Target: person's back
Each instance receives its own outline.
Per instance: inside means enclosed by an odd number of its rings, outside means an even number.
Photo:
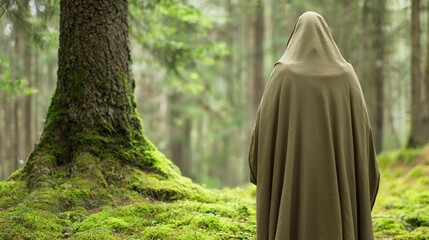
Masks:
[[[372,239],[371,211],[378,188],[379,175],[376,162],[371,129],[360,85],[352,67],[345,61],[334,42],[324,19],[316,13],[307,12],[299,18],[284,55],[276,64],[267,85],[257,113],[257,119],[253,130],[249,155],[249,162],[251,173],[251,182],[257,185],[257,233],[258,239],[300,240],[335,239]]]

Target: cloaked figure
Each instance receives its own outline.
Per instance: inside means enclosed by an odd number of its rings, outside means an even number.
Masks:
[[[285,53],[275,65],[261,100],[252,134],[249,153],[250,181],[257,185],[257,240],[373,240],[371,213],[378,190],[380,176],[378,171],[371,127],[360,84],[353,68],[342,56],[323,17],[315,12],[306,12],[298,18],[295,28],[288,42]]]

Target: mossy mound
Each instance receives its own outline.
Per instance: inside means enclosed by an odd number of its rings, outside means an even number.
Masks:
[[[157,151],[146,152],[156,165],[158,171],[148,171],[137,166],[97,158],[88,153],[81,153],[72,175],[69,167],[60,166],[51,172],[47,186],[33,188],[31,184],[20,178],[22,170],[19,170],[6,181],[0,183],[0,239],[164,239],[253,239],[255,235],[255,211],[254,198],[255,188],[250,187],[247,191],[239,189],[211,190],[194,183],[190,179],[183,177],[170,161]]]
[[[373,222],[376,239],[394,239],[398,240],[407,239],[421,240],[425,239],[429,239],[429,145],[419,149],[404,149],[396,151],[384,153],[378,156],[378,161],[381,173],[381,177],[380,188],[376,203],[373,210]]]

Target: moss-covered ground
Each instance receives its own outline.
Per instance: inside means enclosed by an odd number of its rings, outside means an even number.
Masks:
[[[222,190],[208,189],[194,183],[189,179],[181,176],[175,166],[154,148],[153,151],[144,151],[145,155],[150,155],[158,171],[152,171],[129,164],[122,164],[117,161],[101,160],[88,153],[78,155],[79,165],[72,170],[66,166],[59,166],[53,170],[48,185],[30,189],[32,184],[20,180],[22,169],[17,171],[6,181],[0,182],[0,239],[164,239],[252,239],[255,234],[255,211],[254,200],[255,188],[250,186],[244,189],[226,189]]]
[[[376,239],[394,239],[398,240],[407,239],[413,239],[418,240],[429,239],[429,145],[421,149],[405,149],[392,152],[383,153],[377,157],[381,173],[381,177],[380,188],[376,203],[373,210],[373,223]]]
[[[217,190],[204,188],[183,177],[176,171],[166,174],[150,173],[128,165],[120,166],[107,161],[95,162],[89,165],[108,164],[94,174],[70,176],[60,168],[56,170],[49,186],[37,188],[30,191],[26,182],[19,180],[12,175],[8,181],[0,182],[0,239],[183,239],[255,239],[255,188],[250,185],[240,188]],[[406,149],[381,154],[378,159],[382,177],[379,194],[373,212],[375,239],[429,239],[429,146],[421,149],[411,150]],[[171,162],[158,152],[159,162],[170,166]],[[98,175],[104,175],[105,182],[100,183]],[[84,156],[91,161],[91,155]]]

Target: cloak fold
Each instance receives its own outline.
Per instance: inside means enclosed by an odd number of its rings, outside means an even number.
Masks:
[[[325,21],[318,13],[306,12],[298,19],[283,56],[275,65],[263,94],[252,133],[249,155],[250,181],[257,185],[257,240],[274,240],[373,240],[371,213],[377,194],[380,176],[377,165],[371,128],[361,88],[352,66],[344,60],[332,37],[328,26]]]

